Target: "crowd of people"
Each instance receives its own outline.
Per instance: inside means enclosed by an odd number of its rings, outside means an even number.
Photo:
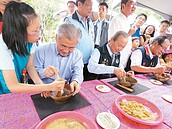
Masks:
[[[65,79],[72,89],[74,95],[78,93],[81,87],[81,82],[96,79],[101,79],[114,77],[123,78],[131,70],[137,73],[164,73],[167,68],[171,70],[172,53],[170,49],[170,42],[166,33],[170,24],[168,20],[162,20],[159,27],[159,31],[155,31],[155,25],[148,25],[141,33],[141,27],[146,22],[147,18],[146,14],[142,13],[137,16],[133,24],[129,24],[128,17],[134,13],[137,8],[136,0],[121,0],[121,8],[120,13],[109,21],[105,18],[108,12],[108,4],[104,2],[99,4],[98,19],[93,22],[89,16],[92,11],[93,0],[84,0],[68,1],[67,6],[69,10],[57,28],[56,32],[55,43],[51,43],[37,47],[35,44],[40,38],[40,20],[34,9],[29,5],[23,2],[16,0],[2,0],[0,3],[0,10],[3,18],[0,24],[0,74],[0,94],[15,92],[29,93],[30,92],[41,92],[41,95],[45,97],[49,96],[52,91],[61,91],[65,85],[60,81],[56,80],[56,75],[57,75]],[[34,84],[25,84],[21,82],[22,72],[25,68]]]

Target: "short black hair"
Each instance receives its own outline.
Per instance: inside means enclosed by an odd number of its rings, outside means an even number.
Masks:
[[[121,5],[124,4],[125,4],[129,1],[127,0],[121,0]]]
[[[29,5],[23,2],[19,3],[21,2],[10,1],[6,6],[4,13],[3,20],[2,33],[3,39],[9,49],[14,53],[16,53],[22,56],[30,55],[26,48],[27,36],[27,27],[28,27],[30,22],[35,18],[38,17],[33,8]]]
[[[165,23],[169,25],[170,27],[170,22],[168,20],[164,20],[160,22],[160,24]]]
[[[121,10],[122,8],[122,4],[125,4],[129,1],[127,0],[121,0]]]
[[[76,0],[76,5],[78,8],[78,2],[82,2],[80,3],[84,4],[86,0]]]
[[[98,5],[100,6],[106,6],[107,10],[108,8],[108,7],[107,3],[103,2]]]
[[[73,1],[69,1],[68,0],[67,5],[70,3],[73,3],[75,5],[77,4]]]
[[[142,13],[138,15],[137,14],[136,19],[140,16],[144,16],[145,18],[145,22],[147,19],[147,15],[143,13]]]
[[[132,37],[132,42],[135,40],[139,39],[139,37],[135,36],[136,37]]]

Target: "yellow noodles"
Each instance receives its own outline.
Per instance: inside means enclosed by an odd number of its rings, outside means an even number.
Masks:
[[[126,113],[136,118],[138,118],[144,120],[155,120],[155,118],[156,116],[151,115],[150,111],[149,111],[143,106],[144,105],[135,101],[122,101],[124,102],[119,102],[121,109]]]

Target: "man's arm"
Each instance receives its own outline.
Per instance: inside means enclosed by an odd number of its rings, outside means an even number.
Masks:
[[[94,49],[92,53],[91,58],[89,60],[88,66],[88,70],[90,73],[101,74],[113,74],[114,72],[114,66],[107,66],[104,64],[99,64],[100,53],[98,49]]]
[[[73,72],[72,81],[76,81],[77,83],[81,85],[81,84],[83,81],[83,69],[84,65],[82,59],[83,58],[82,53],[78,50],[79,53],[76,54],[75,60],[73,68]]]
[[[151,67],[146,67],[141,65],[142,60],[143,56],[142,58],[142,54],[141,50],[138,49],[134,51],[131,56],[131,70],[136,71],[134,72],[147,73],[152,73],[150,72],[155,73],[163,73],[165,69],[164,68],[163,66]]]
[[[29,59],[28,63],[26,67],[29,75],[35,84],[43,84],[43,83],[38,74],[34,66],[34,54],[31,54],[29,58]]]

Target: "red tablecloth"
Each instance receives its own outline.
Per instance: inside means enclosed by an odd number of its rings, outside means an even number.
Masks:
[[[171,85],[169,86],[158,85],[152,84],[146,76],[142,74],[138,74],[140,75],[135,75],[135,77],[138,81],[139,83],[148,87],[152,89],[139,94],[137,95],[148,100],[152,102],[161,110],[164,115],[164,124],[172,128],[172,111],[171,113],[172,107],[172,103],[170,103],[161,98],[163,94],[168,94],[172,95],[172,87]],[[112,89],[120,94],[125,94],[124,92],[116,88],[108,83],[110,81],[116,80],[116,78],[111,78],[109,79],[105,79],[101,80],[102,82],[112,88]],[[123,119],[121,115],[120,114],[116,115],[122,120]],[[129,125],[133,122],[129,123],[127,122],[124,124]],[[163,128],[161,127],[154,127],[157,128]],[[103,99],[102,101],[104,101]]]
[[[34,128],[40,121],[39,117],[36,111],[32,100],[30,96],[32,94],[18,94],[10,93],[12,94],[0,95],[0,129],[34,129]],[[112,90],[107,93],[103,93],[96,90],[96,85],[104,84],[102,82],[97,80],[92,80],[94,81],[90,81],[84,82],[82,83],[82,87],[80,93],[84,95],[85,97],[92,105],[80,109],[74,110],[76,111],[91,119],[96,123],[95,119],[98,113],[110,110],[112,113],[112,104],[113,104],[116,97],[121,95],[114,90]],[[166,101],[162,102],[160,99],[160,103],[157,106],[162,110],[165,116],[165,122],[157,126],[148,126],[139,124],[128,119],[123,116],[116,110],[115,109],[115,114],[119,119],[121,123],[120,128],[121,129],[168,129],[172,128],[170,123],[169,123],[171,119],[170,114],[167,117],[166,111],[168,110],[163,110],[163,106],[165,109],[165,107],[169,109],[172,106],[167,103]],[[148,95],[149,95],[150,89],[147,95],[146,94],[146,92],[139,95],[140,96],[144,97]],[[150,101],[154,102],[159,101],[156,99],[151,99]],[[156,91],[159,93],[157,94],[163,93],[160,91]],[[157,97],[154,93],[152,96]],[[164,93],[168,92],[168,90],[164,91]],[[98,127],[101,129],[100,125]],[[170,118],[169,120],[168,122],[168,118]],[[171,109],[169,112],[170,113]]]

